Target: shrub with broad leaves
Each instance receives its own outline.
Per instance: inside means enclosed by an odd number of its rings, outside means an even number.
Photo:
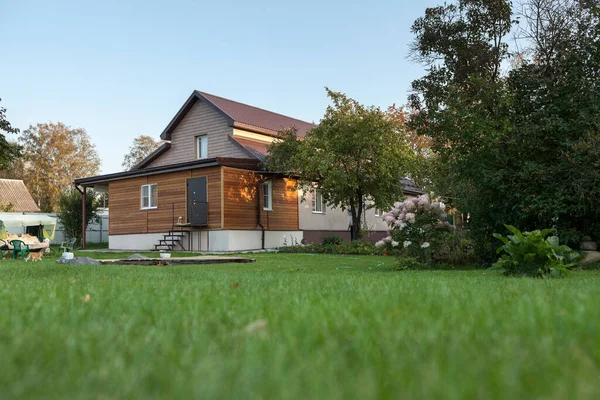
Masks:
[[[438,200],[431,201],[429,195],[425,194],[418,197],[407,199],[401,202],[394,203],[394,208],[383,215],[383,220],[389,224],[388,236],[376,243],[376,247],[387,247],[405,255],[415,257],[422,262],[430,262],[437,249],[443,244],[446,236],[454,227],[445,220],[445,204]]]
[[[560,245],[558,236],[547,236],[557,231],[553,229],[536,230],[531,232],[522,232],[513,226],[505,225],[512,234],[505,237],[495,232],[493,236],[504,243],[497,250],[497,254],[503,253],[498,260],[493,264],[492,269],[498,269],[503,270],[505,275],[521,275],[547,278],[552,277],[559,277],[565,274],[568,268],[576,265],[576,260],[580,257],[579,253],[564,245]]]

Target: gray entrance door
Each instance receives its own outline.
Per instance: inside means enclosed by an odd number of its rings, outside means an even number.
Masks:
[[[206,177],[187,179],[187,189],[188,223],[194,225],[203,226],[207,226],[207,182]]]

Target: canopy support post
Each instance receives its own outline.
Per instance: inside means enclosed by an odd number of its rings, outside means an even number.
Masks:
[[[82,191],[76,184],[75,187],[82,195],[82,236],[81,243],[82,249],[86,249],[86,209],[87,191],[85,187],[84,186]]]

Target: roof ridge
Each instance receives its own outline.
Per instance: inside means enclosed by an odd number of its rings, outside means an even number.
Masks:
[[[22,179],[18,179],[4,178],[0,178],[0,180],[5,181],[18,181],[23,182],[23,180]]]
[[[293,117],[269,110],[244,103],[213,94],[197,90],[200,94],[215,97],[220,99],[225,100],[242,105],[248,107],[255,108],[255,109],[274,114],[301,122],[313,125],[317,125],[315,123],[309,122]],[[253,124],[249,124],[247,125],[251,125]]]

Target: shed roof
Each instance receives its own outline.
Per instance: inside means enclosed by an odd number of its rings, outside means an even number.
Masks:
[[[13,207],[11,211],[18,212],[39,212],[40,210],[22,180],[4,179],[0,179],[0,202],[5,205],[12,204]]]

